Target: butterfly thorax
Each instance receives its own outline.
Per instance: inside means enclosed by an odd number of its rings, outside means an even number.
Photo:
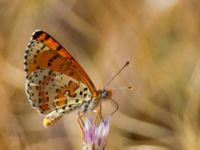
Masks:
[[[99,89],[96,94],[96,97],[92,97],[94,98],[89,101],[88,102],[88,103],[83,104],[83,106],[81,110],[83,112],[89,111],[93,111],[98,105],[99,107],[99,104],[108,99],[111,99],[112,95],[112,90],[110,89]]]

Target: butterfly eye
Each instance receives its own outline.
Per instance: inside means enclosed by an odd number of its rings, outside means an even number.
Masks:
[[[107,90],[103,89],[102,92],[102,98],[104,99],[108,97],[108,93]]]

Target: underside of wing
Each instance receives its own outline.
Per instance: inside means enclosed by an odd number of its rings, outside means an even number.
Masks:
[[[25,70],[27,73],[27,78],[32,75],[31,74],[39,69],[49,68],[48,69],[59,72],[66,75],[75,80],[84,84],[88,87],[91,92],[93,96],[96,96],[96,90],[91,80],[87,74],[74,58],[70,55],[68,51],[61,46],[55,39],[48,34],[42,31],[38,31],[34,32],[27,49],[25,55]]]
[[[42,113],[45,114],[55,111],[59,113],[65,113],[70,112],[81,106],[83,103],[88,101],[92,99],[92,95],[90,91],[86,85],[66,75],[56,71],[51,70],[46,68],[47,69],[39,69],[33,72],[28,76],[26,84],[26,91],[28,98],[34,107]]]

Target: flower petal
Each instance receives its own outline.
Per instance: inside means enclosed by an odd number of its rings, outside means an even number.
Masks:
[[[101,121],[97,127],[96,126],[95,133],[95,141],[96,145],[101,146],[101,145],[105,145],[105,142],[109,131],[110,123],[110,118],[109,116],[107,117],[102,120]]]
[[[84,140],[88,143],[93,143],[94,139],[94,133],[93,132],[94,128],[93,117],[89,118],[87,118],[85,119],[84,130]]]

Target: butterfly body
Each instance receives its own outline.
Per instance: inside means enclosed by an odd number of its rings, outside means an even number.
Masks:
[[[33,107],[37,109],[41,114],[47,114],[44,120],[44,124],[46,127],[53,123],[60,118],[61,118],[64,113],[69,113],[77,109],[81,112],[85,112],[94,110],[102,101],[108,98],[111,98],[112,94],[111,89],[96,90],[96,89],[88,75],[78,63],[70,54],[67,50],[62,47],[55,39],[48,34],[43,31],[35,31],[32,36],[27,48],[25,52],[25,59],[24,64],[27,75],[26,88],[26,92],[27,96]]]

